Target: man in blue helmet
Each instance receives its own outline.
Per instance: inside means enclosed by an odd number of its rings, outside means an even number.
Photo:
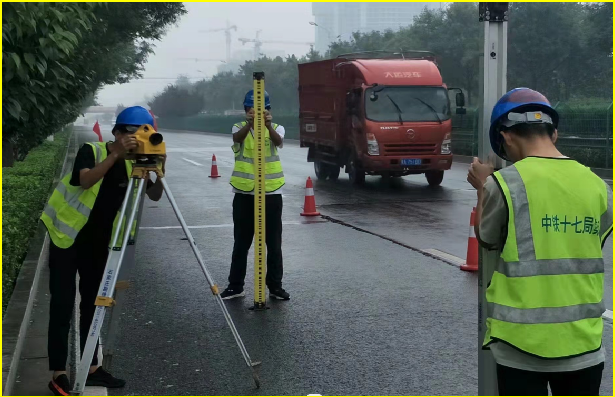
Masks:
[[[77,154],[72,172],[66,175],[55,189],[41,217],[47,228],[51,239],[49,251],[50,289],[50,316],[48,338],[49,367],[53,374],[48,388],[56,395],[68,395],[70,387],[66,372],[70,323],[76,295],[75,277],[79,272],[80,312],[80,333],[81,351],[84,347],[95,310],[94,304],[105,267],[115,219],[124,199],[128,186],[131,163],[124,159],[128,151],[137,147],[137,141],[134,135],[139,126],[146,124],[154,125],[154,119],[144,107],[128,107],[119,114],[112,131],[115,139],[112,143],[96,142],[84,144]],[[99,365],[96,348],[86,385],[111,388],[124,387],[125,381],[114,377]],[[161,180],[147,181],[147,196],[157,202],[162,196],[163,188]]]
[[[482,348],[491,350],[497,365],[499,395],[548,395],[548,385],[553,395],[599,395],[605,356],[602,346],[604,275],[602,248],[613,228],[612,189],[588,168],[563,155],[556,149],[558,114],[543,95],[529,88],[517,88],[507,93],[496,103],[491,116],[490,141],[495,154],[514,164],[494,173],[494,168],[475,159],[469,170],[468,181],[477,189],[478,197],[475,231],[480,243],[485,249],[497,251],[499,258],[482,264],[494,269],[493,276],[487,288],[487,329]]]
[[[261,115],[255,114],[253,89],[245,95],[244,104],[246,120],[233,126],[232,130],[235,156],[235,165],[230,182],[235,194],[233,202],[234,244],[228,287],[221,294],[222,299],[230,299],[245,296],[244,287],[248,253],[254,237],[254,204],[255,170],[254,166],[255,150],[255,141],[253,131],[254,117],[262,117],[265,124],[265,160],[266,164],[265,199],[265,237],[267,248],[267,267],[266,282],[271,298],[289,301],[290,295],[282,288],[283,266],[281,245],[282,241],[282,187],[285,181],[281,163],[277,150],[282,147],[285,130],[283,126],[272,123],[271,108],[269,96],[265,91],[265,112]]]

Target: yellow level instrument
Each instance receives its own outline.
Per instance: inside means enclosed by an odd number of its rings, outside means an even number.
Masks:
[[[265,281],[266,275],[265,207],[265,148],[266,130],[264,118],[265,106],[265,89],[264,72],[254,72],[253,77],[254,109],[254,134],[256,150],[256,154],[254,159],[255,171],[254,210],[254,225],[255,229],[254,236],[255,247],[254,274],[254,310],[262,310],[266,309]]]

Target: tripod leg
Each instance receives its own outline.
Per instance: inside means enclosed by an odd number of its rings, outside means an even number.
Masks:
[[[109,255],[105,268],[95,304],[96,308],[89,331],[84,350],[81,357],[76,376],[74,394],[82,395],[84,389],[91,362],[105,317],[106,308],[113,305],[113,301],[112,297],[114,292],[118,270],[121,266],[125,254],[128,241],[130,237],[130,225],[132,225],[136,215],[138,208],[139,201],[133,201],[134,205],[130,209],[127,216],[128,220],[123,237],[121,249],[117,259]],[[143,192],[146,179],[132,179],[126,194],[129,195],[134,194],[133,189],[134,184],[138,183],[137,197],[140,197]],[[119,217],[114,239],[112,240],[116,243],[123,223],[123,219]],[[125,197],[120,214],[125,214],[129,199]],[[110,247],[114,248],[115,244]],[[111,253],[116,252],[112,250]]]
[[[106,369],[110,370],[112,366],[115,351],[116,329],[121,314],[123,310],[124,298],[127,289],[130,285],[129,279],[135,263],[136,241],[143,212],[145,197],[145,191],[143,191],[140,197],[135,198],[139,200],[138,211],[136,218],[136,228],[134,233],[129,240],[123,262],[121,267],[118,271],[118,276],[115,288],[115,294],[114,298],[116,302],[114,306],[110,309],[109,318],[107,327],[106,336],[103,341],[103,364]]]
[[[165,179],[161,178],[162,183],[166,194],[180,224],[184,232],[200,266],[222,311],[248,367],[252,368],[259,363],[252,362],[245,346],[220,295],[218,289],[205,265],[204,261],[191,233],[187,226],[183,217],[176,203],[168,185]],[[255,381],[259,386],[258,381],[256,376]]]

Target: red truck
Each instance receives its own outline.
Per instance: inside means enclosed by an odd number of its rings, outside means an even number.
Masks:
[[[412,53],[411,57],[401,54],[395,54],[391,57],[376,57],[363,53],[343,55],[338,58],[298,65],[299,76],[300,128],[300,146],[309,148],[307,162],[313,162],[318,179],[337,179],[343,166],[353,184],[363,184],[366,174],[399,177],[412,174],[425,174],[429,185],[436,186],[442,182],[444,171],[450,169],[452,163],[451,140],[451,114],[448,90],[442,79],[433,54],[421,51]],[[455,97],[458,115],[465,113],[465,98],[460,89],[450,89],[459,91]]]

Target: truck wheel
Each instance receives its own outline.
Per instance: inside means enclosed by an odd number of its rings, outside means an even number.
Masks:
[[[339,166],[335,165],[327,164],[328,172],[328,176],[330,180],[334,181],[338,180],[341,169]]]
[[[355,158],[353,156],[349,161],[347,166],[347,170],[351,184],[356,185],[362,185],[365,181],[365,173],[356,162]]]
[[[444,171],[439,171],[435,170],[433,171],[427,171],[425,174],[426,179],[430,186],[439,186],[443,180]]]
[[[329,169],[328,165],[319,161],[314,161],[314,169],[318,180],[326,180],[329,175]]]

